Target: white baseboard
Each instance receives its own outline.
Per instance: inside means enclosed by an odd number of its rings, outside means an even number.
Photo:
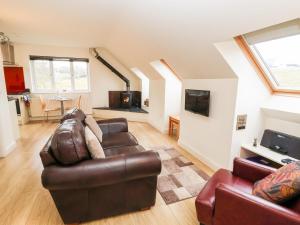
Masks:
[[[127,119],[128,121],[139,122],[148,122],[148,118],[149,114],[147,113],[139,113],[122,111],[108,110],[97,109],[93,109],[93,116],[96,117],[105,119],[108,118],[116,118],[123,117]]]
[[[156,125],[156,123],[151,122],[150,119],[147,121],[148,124],[158,131],[163,134],[168,134],[168,129],[166,128],[164,128],[160,126]]]
[[[222,167],[212,160],[208,158],[202,154],[197,151],[196,148],[192,147],[191,145],[187,144],[183,141],[180,138],[178,141],[178,145],[190,153],[197,158],[202,162],[208,166],[213,170],[215,171],[221,168],[223,168]]]
[[[7,147],[3,152],[0,152],[0,157],[6,157],[16,146],[16,141],[14,141],[8,146]]]

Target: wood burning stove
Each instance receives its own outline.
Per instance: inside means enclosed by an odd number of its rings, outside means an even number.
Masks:
[[[109,108],[112,109],[123,109],[128,110],[126,109],[139,111],[141,108],[141,92],[139,91],[130,91],[130,81],[101,56],[99,54],[95,48],[92,48],[91,51],[94,54],[95,58],[109,69],[116,75],[125,82],[126,86],[126,91],[109,91]]]
[[[131,92],[125,91],[109,91],[109,108],[116,109],[121,108],[125,109],[134,108],[141,108],[141,92],[139,91],[129,91]]]
[[[132,106],[132,94],[133,96],[132,92],[122,92],[120,95],[120,100],[121,108],[131,108]]]

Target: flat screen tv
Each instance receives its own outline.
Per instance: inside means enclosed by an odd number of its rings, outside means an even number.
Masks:
[[[210,91],[202,90],[198,90],[186,89],[185,92],[185,110],[195,113],[200,114],[204,116],[209,116],[210,94]]]

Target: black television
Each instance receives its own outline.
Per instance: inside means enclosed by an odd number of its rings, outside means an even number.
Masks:
[[[204,116],[209,116],[210,96],[210,91],[202,90],[185,89],[185,110],[195,113],[200,114]]]

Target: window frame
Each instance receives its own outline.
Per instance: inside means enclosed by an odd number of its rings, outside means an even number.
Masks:
[[[41,94],[51,94],[59,92],[56,88],[55,84],[55,80],[53,66],[53,61],[57,60],[58,61],[62,59],[66,59],[67,62],[68,60],[70,64],[71,86],[71,90],[65,90],[64,93],[87,93],[91,92],[90,77],[90,70],[89,59],[84,59],[65,57],[59,57],[39,56],[30,56],[30,67],[31,81],[32,93]],[[51,86],[51,90],[47,89],[40,89],[36,88],[36,82],[37,82],[35,69],[34,62],[36,60],[42,60],[49,61],[50,65]],[[74,62],[86,62],[87,64],[87,85],[88,85],[87,89],[75,89],[75,77],[74,66]],[[34,58],[36,59],[31,59]]]
[[[252,49],[256,47],[253,47],[249,46],[247,42],[243,36],[241,35],[238,36],[234,38],[236,42],[243,52],[258,74],[263,82],[270,92],[272,94],[283,94],[300,95],[300,90],[291,88],[282,88],[275,82],[277,82],[275,76],[274,78],[271,72],[270,72],[268,67],[263,60],[263,58],[259,56],[259,51]]]

